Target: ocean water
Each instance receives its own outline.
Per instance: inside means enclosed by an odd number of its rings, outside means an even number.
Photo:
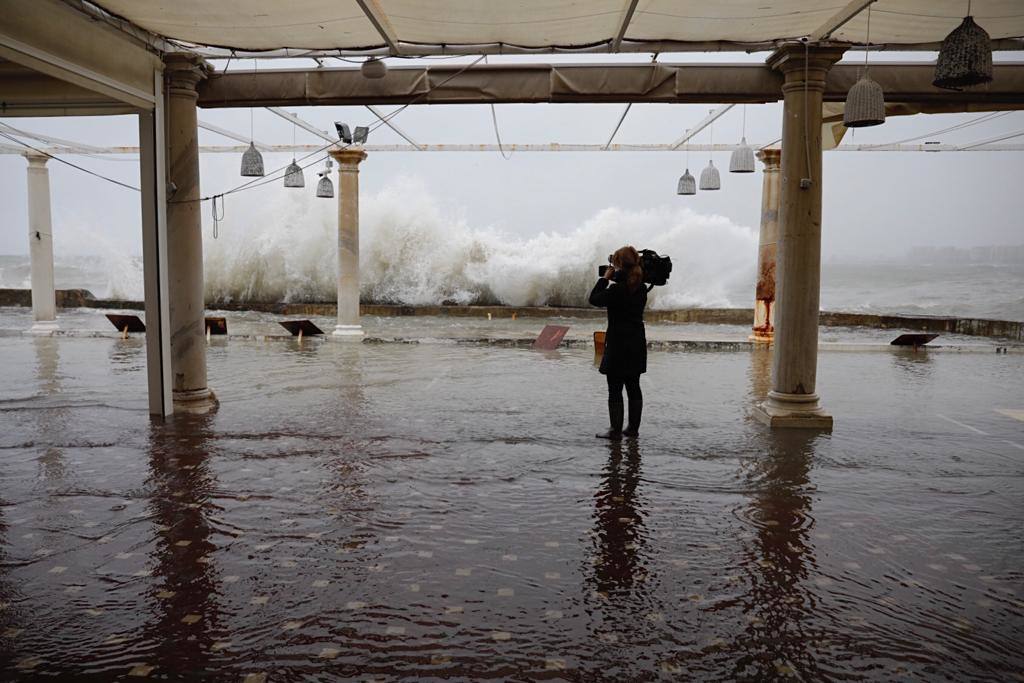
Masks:
[[[757,253],[756,229],[735,224],[725,217],[702,215],[688,209],[602,210],[578,227],[526,238],[484,226],[471,226],[456,214],[445,212],[420,188],[400,183],[361,200],[361,296],[365,302],[427,304],[583,305],[599,266],[610,252],[625,242],[673,256],[674,270],[668,285],[654,290],[650,304],[653,308],[718,307],[752,307]],[[207,299],[212,302],[278,301],[332,301],[336,290],[336,206],[329,202],[310,203],[302,197],[284,195],[260,207],[232,206],[220,228],[218,240],[204,229]],[[859,264],[825,263],[822,268],[821,308],[831,311],[926,314],[1024,320],[1024,266]],[[101,298],[142,299],[142,260],[101,239],[91,240],[78,227],[66,241],[57,227],[55,243],[56,279],[59,288],[86,288]],[[29,287],[29,264],[26,256],[0,256],[0,287]]]

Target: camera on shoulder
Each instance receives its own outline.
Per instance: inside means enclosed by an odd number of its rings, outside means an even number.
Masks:
[[[672,269],[671,258],[666,255],[662,256],[653,250],[645,249],[639,251],[643,273],[643,282],[651,286],[664,286],[669,279]],[[598,269],[598,276],[603,278],[609,265],[601,265]]]

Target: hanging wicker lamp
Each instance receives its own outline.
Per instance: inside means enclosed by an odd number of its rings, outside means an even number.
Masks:
[[[733,151],[730,158],[729,171],[732,173],[751,173],[755,171],[755,162],[753,149],[747,143],[745,136],[741,140],[740,146]]]
[[[370,58],[363,62],[360,68],[362,76],[368,79],[380,79],[386,76],[388,68],[383,60],[376,58]]]
[[[866,73],[854,84],[848,92],[845,104],[843,121],[845,126],[850,128],[876,126],[885,122],[885,107],[884,96],[881,86]]]
[[[721,186],[720,174],[718,169],[713,164],[713,160],[709,160],[709,165],[701,171],[699,190],[719,190]]]
[[[250,142],[250,146],[243,154],[241,162],[241,176],[246,177],[260,177],[264,176],[264,162],[261,154],[255,147],[253,142]]]
[[[677,195],[695,195],[697,191],[695,177],[689,173],[688,167],[679,179],[677,187]]]
[[[324,173],[320,173],[321,177],[317,186],[316,196],[319,198],[334,198],[334,190],[332,180]]]
[[[286,169],[286,172],[284,178],[284,186],[291,188],[300,188],[304,187],[304,176],[302,168],[297,163],[293,157],[293,160]]]
[[[992,82],[992,53],[990,36],[986,31],[976,24],[971,16],[966,16],[958,27],[948,34],[942,43],[937,60],[933,86],[946,89],[955,89]]]

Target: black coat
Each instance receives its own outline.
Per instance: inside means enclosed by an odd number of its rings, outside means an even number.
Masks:
[[[606,333],[604,354],[600,366],[600,373],[618,377],[636,376],[646,372],[647,348],[643,315],[647,300],[647,289],[642,283],[635,292],[630,292],[624,283],[610,285],[608,279],[600,278],[590,293],[589,301],[592,305],[607,308],[608,314],[608,325]]]

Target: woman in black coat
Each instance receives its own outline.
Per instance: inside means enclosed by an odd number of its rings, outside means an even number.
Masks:
[[[638,379],[646,370],[647,349],[643,315],[647,300],[647,289],[643,282],[643,273],[639,253],[631,246],[624,246],[610,257],[610,266],[591,291],[589,301],[592,305],[607,308],[608,318],[604,352],[599,371],[606,376],[609,391],[608,402],[610,430],[596,436],[600,438],[619,439],[623,436],[637,437],[644,403]],[[624,414],[622,390],[625,385],[629,404],[629,421],[626,430],[622,429]]]

